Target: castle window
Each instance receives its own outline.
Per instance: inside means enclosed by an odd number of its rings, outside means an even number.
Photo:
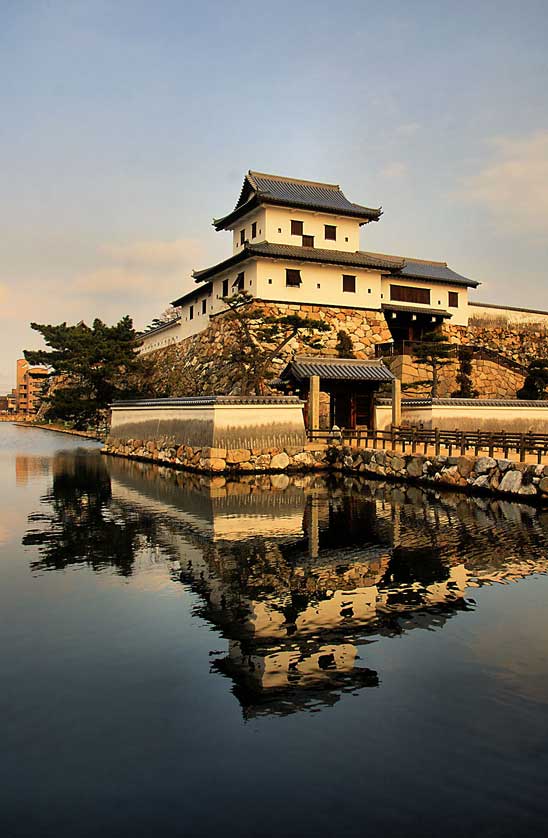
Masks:
[[[240,231],[240,244],[243,245],[245,241],[245,228]]]
[[[324,238],[327,240],[331,240],[336,241],[336,226],[332,225],[324,225]]]
[[[255,222],[252,223],[251,232],[251,236],[253,239],[256,238],[257,234],[257,223]]]
[[[411,303],[425,304],[430,305],[430,290],[423,288],[417,288],[406,286],[394,285],[390,284],[390,300]]]
[[[295,235],[302,236],[303,234],[303,222],[296,220],[291,220],[291,235]]]
[[[229,281],[228,279],[224,279],[222,283],[222,297],[224,298],[228,297],[229,293]]]
[[[303,235],[302,238],[302,246],[304,247],[313,248],[314,246],[314,237],[309,235]]]
[[[194,306],[192,305],[190,305],[189,310],[189,320],[193,320],[194,316]]]
[[[203,299],[202,302],[202,314],[206,314],[207,304],[207,303],[206,299]]]
[[[458,308],[459,304],[459,297],[458,292],[450,292],[452,291],[448,292],[448,306],[454,308]]]
[[[240,272],[237,276],[235,281],[234,282],[232,287],[237,289],[239,291],[243,291],[244,289],[244,272]]]
[[[343,275],[342,280],[343,280],[343,284],[342,288],[343,292],[355,293],[356,289],[356,277],[353,275]]]
[[[302,282],[300,270],[290,269],[286,269],[286,287],[300,287]]]

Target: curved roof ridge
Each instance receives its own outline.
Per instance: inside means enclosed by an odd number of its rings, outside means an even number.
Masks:
[[[289,183],[295,183],[338,190],[340,190],[340,185],[314,181],[306,179],[297,178],[260,172],[255,170],[249,170],[248,174],[253,180],[258,177],[268,179]]]

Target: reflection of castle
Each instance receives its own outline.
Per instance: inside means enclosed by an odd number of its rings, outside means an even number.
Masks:
[[[367,667],[367,645],[375,635],[391,636],[419,628],[439,628],[453,615],[473,607],[465,598],[466,589],[495,581],[508,581],[548,570],[548,521],[532,508],[449,495],[437,498],[416,487],[397,488],[352,477],[338,481],[315,476],[289,478],[283,475],[245,477],[233,482],[223,477],[209,478],[123,460],[102,460],[99,455],[77,452],[56,457],[53,467],[53,486],[33,524],[23,542],[38,547],[40,560],[33,562],[32,569],[61,569],[79,562],[98,570],[110,567],[127,577],[153,566],[161,573],[167,562],[172,576],[190,587],[199,598],[198,613],[222,632],[228,641],[228,653],[213,663],[214,669],[229,676],[246,714],[282,713],[334,703],[342,692],[379,684],[377,674]]]
[[[465,601],[465,588],[498,579],[515,579],[546,568],[548,561],[538,557],[538,540],[548,541],[535,511],[498,503],[491,506],[452,495],[437,503],[414,487],[405,490],[352,480],[329,486],[323,478],[255,477],[236,482],[166,472],[154,466],[114,460],[111,470],[114,499],[163,515],[161,538],[179,558],[181,580],[194,589],[204,601],[199,614],[220,628],[229,641],[228,655],[214,665],[235,680],[235,691],[248,713],[289,711],[317,701],[332,703],[340,691],[378,684],[376,674],[360,664],[356,646],[376,634],[396,634],[415,628],[440,627],[452,614],[472,607]],[[517,514],[519,527],[511,521]]]

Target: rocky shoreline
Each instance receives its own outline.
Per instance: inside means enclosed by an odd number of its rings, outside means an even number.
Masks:
[[[207,447],[198,448],[182,444],[177,445],[173,439],[164,437],[154,441],[108,439],[102,451],[106,454],[205,474],[286,473],[329,471],[360,474],[367,477],[436,486],[472,494],[485,494],[518,498],[522,502],[548,504],[548,466],[527,464],[488,456],[432,456],[408,454],[390,450],[356,449],[333,442],[329,444],[308,443],[303,447],[231,450]]]

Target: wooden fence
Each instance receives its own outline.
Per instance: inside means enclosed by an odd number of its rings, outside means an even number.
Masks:
[[[418,453],[439,455],[444,451],[450,456],[456,453],[462,455],[472,453],[477,457],[484,452],[493,457],[496,452],[502,452],[505,459],[514,459],[519,456],[519,462],[525,462],[528,455],[534,457],[539,465],[548,454],[548,434],[492,432],[479,431],[454,431],[434,429],[430,430],[411,428],[394,427],[387,431],[334,429],[330,431],[324,430],[309,431],[310,441],[333,442],[337,441],[358,448],[375,448],[397,450],[403,453]]]

